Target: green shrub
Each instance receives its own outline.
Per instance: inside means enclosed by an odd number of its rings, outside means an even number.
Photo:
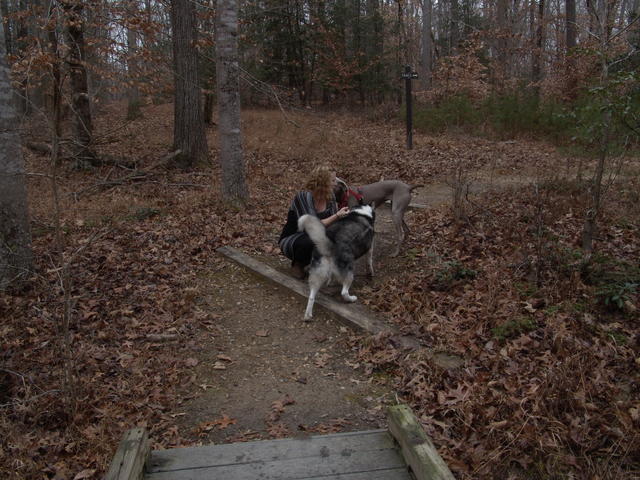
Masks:
[[[612,310],[623,310],[625,302],[631,300],[637,292],[640,285],[640,267],[623,261],[618,260],[602,255],[594,255],[591,261],[582,273],[586,282],[596,287],[595,297],[598,302],[605,307]]]
[[[418,105],[414,112],[413,125],[418,130],[430,133],[441,133],[452,127],[463,127],[471,130],[482,123],[482,113],[473,104],[470,99],[464,96],[454,96],[432,105]]]
[[[441,133],[452,127],[461,128],[470,133],[476,132],[482,127],[488,127],[492,133],[502,139],[525,135],[534,135],[551,140],[582,155],[592,154],[598,150],[601,134],[604,108],[613,111],[610,135],[610,153],[614,154],[633,145],[633,127],[637,133],[640,120],[640,89],[628,90],[629,79],[628,74],[613,82],[609,89],[619,91],[620,95],[611,95],[609,90],[596,87],[587,90],[572,103],[565,103],[555,100],[543,101],[523,88],[519,91],[491,96],[479,104],[462,95],[452,96],[431,104],[415,104],[413,124],[416,130],[432,133]]]
[[[434,289],[443,291],[451,288],[458,281],[462,280],[473,279],[477,277],[477,272],[474,270],[466,267],[457,260],[453,260],[451,261],[443,262],[433,275],[431,284]]]
[[[530,135],[543,136],[556,141],[568,138],[572,125],[571,119],[565,115],[565,108],[559,102],[543,101],[523,89],[523,92],[516,92],[500,95],[493,95],[486,100],[482,106],[483,114],[495,134],[502,138],[512,138],[521,135]]]
[[[637,291],[640,284],[632,282],[615,282],[606,284],[600,286],[596,292],[596,296],[599,302],[609,309],[618,310],[624,310],[625,302],[630,301],[633,296]]]
[[[131,220],[142,221],[155,216],[162,212],[160,210],[152,207],[140,207],[136,208],[134,212],[130,214],[127,218]]]
[[[506,322],[490,330],[492,333],[498,340],[503,341],[510,338],[513,338],[522,334],[535,330],[538,326],[536,321],[532,318],[528,317],[519,317]]]

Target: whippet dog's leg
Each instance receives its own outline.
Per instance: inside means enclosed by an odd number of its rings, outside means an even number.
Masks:
[[[368,252],[367,257],[370,278],[374,276],[373,261],[373,254],[375,242],[375,236],[372,240],[371,246]]]
[[[411,192],[403,183],[395,189],[392,199],[391,214],[393,223],[395,227],[397,244],[395,249],[391,256],[394,257],[398,255],[400,251],[400,248],[408,233],[408,228],[404,220],[404,216],[411,200]]]

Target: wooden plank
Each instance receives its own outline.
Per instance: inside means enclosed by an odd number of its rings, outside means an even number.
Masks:
[[[164,450],[152,452],[148,465],[148,472],[176,471],[186,469],[209,467],[239,463],[251,463],[278,460],[283,461],[327,455],[337,455],[348,456],[361,452],[389,450],[396,450],[395,442],[387,430],[375,430],[370,431],[314,436],[303,439],[286,439],[257,441],[242,443],[225,444]]]
[[[410,474],[406,466],[384,469],[372,471],[345,473],[339,473],[317,476],[317,475],[298,477],[294,480],[414,480]],[[164,480],[227,480],[225,476],[218,476],[218,473],[202,473],[195,470],[184,470],[179,472],[173,472],[173,476],[161,478]],[[294,477],[289,477],[276,473],[275,476],[259,476],[233,477],[228,479],[233,480],[242,478],[242,480],[292,480]],[[144,478],[150,480],[160,480],[157,473]],[[224,472],[219,472],[224,475]]]
[[[143,476],[145,465],[149,456],[150,449],[150,445],[146,429],[142,428],[135,428],[129,430],[124,434],[104,480],[141,480]]]
[[[308,299],[308,287],[307,283],[286,275],[259,261],[231,247],[225,246],[217,249],[217,252],[231,259],[252,271]],[[372,334],[390,330],[389,326],[383,321],[377,318],[372,315],[361,312],[349,304],[338,302],[319,292],[315,302],[330,311],[336,314],[343,323],[352,328],[359,330],[363,330]],[[303,317],[303,311],[302,309],[299,316]]]
[[[345,474],[343,473],[327,476],[316,476],[306,477],[302,480],[413,480],[406,466],[404,466],[399,468],[387,469],[373,471],[350,473]]]
[[[404,458],[411,468],[417,480],[455,480],[447,465],[440,456],[411,409],[406,405],[396,405],[388,409],[387,417],[389,430],[400,445]]]
[[[396,448],[361,452],[353,452],[347,455],[339,452],[330,453],[324,450],[311,457],[292,458],[283,460],[277,457],[271,460],[255,461],[189,469],[167,471],[155,473],[149,473],[144,477],[148,480],[206,480],[217,479],[232,480],[269,479],[301,479],[317,477],[328,477],[349,474],[360,474],[385,470],[406,468],[406,463]]]

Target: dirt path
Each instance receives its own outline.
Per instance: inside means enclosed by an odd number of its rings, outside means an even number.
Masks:
[[[356,333],[343,326],[335,316],[321,308],[316,308],[314,322],[302,322],[305,299],[270,283],[226,259],[217,259],[215,266],[199,285],[200,307],[218,319],[208,338],[203,338],[195,369],[200,392],[177,413],[183,435],[198,438],[205,444],[309,434],[384,428],[384,407],[395,402],[395,394],[385,377],[368,375],[365,365],[360,364],[349,344],[349,337]],[[388,205],[377,209],[375,264],[380,271],[386,269],[395,240]],[[444,184],[431,184],[419,189],[414,195],[414,201],[433,209],[451,202],[451,188]],[[360,260],[353,288],[355,294],[375,280],[365,278],[366,264]],[[281,256],[271,256],[260,259],[283,272],[288,272],[288,261]],[[474,184],[472,190],[492,188],[494,181]],[[516,183],[510,180],[500,183],[506,186]],[[406,217],[409,224],[412,211]]]
[[[350,332],[328,313],[318,308],[313,323],[301,322],[304,299],[266,282],[226,260],[203,281],[202,308],[220,315],[212,335],[203,341],[196,373],[202,393],[183,407],[180,424],[185,433],[202,433],[202,441],[218,443],[242,439],[268,438],[274,435],[292,436],[316,432],[345,431],[380,428],[383,421],[383,406],[393,401],[393,395],[383,378],[368,377],[347,343]],[[224,429],[206,423],[218,421],[226,415],[235,422]]]

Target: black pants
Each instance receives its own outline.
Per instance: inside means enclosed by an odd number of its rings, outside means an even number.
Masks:
[[[312,241],[308,235],[305,233],[301,237],[294,242],[293,247],[293,255],[292,262],[299,264],[303,267],[310,264],[314,245]]]

